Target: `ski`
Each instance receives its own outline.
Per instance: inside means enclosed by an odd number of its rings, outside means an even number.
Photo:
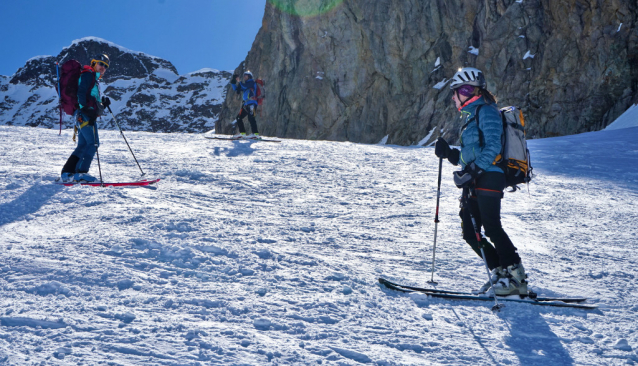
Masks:
[[[104,183],[98,182],[55,182],[56,184],[65,186],[69,187],[78,185],[85,186],[99,187],[100,186],[109,187],[113,186],[114,187],[134,187],[147,186],[152,185],[160,181],[160,179],[156,179],[148,180],[143,180],[132,182],[102,182]]]
[[[464,292],[451,291],[432,289],[428,289],[397,284],[379,277],[379,283],[392,290],[408,293],[415,293],[413,292],[423,293],[433,297],[440,298],[463,300],[494,301],[493,296],[484,295],[480,295]],[[533,298],[507,297],[498,296],[497,300],[502,301],[524,303],[528,303],[536,305],[542,305],[560,307],[566,307],[586,309],[597,309],[597,305],[581,304],[588,299],[584,298],[564,298],[542,297]]]
[[[465,292],[454,291],[424,288],[416,287],[405,285],[398,284],[379,277],[379,282],[385,285],[386,283],[393,286],[407,289],[420,292],[428,292],[449,294],[462,295],[481,295],[481,293]],[[587,298],[579,297],[571,297],[567,298],[555,297],[535,297],[534,300],[539,301],[559,301],[573,303],[583,302],[587,300]]]
[[[225,136],[204,136],[205,138],[210,139],[224,140],[231,141],[246,141],[259,142],[270,142],[279,143],[282,141],[280,140],[269,139],[257,138],[237,138]]]

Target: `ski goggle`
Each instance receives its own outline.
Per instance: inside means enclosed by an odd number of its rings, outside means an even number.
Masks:
[[[93,61],[97,64],[100,64],[106,68],[107,70],[109,67],[110,66],[106,63],[102,61],[99,61],[95,60]]]

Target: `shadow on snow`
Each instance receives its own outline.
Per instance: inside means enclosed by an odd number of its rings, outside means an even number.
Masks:
[[[19,220],[26,216],[26,215],[35,213],[55,195],[64,188],[63,186],[54,184],[35,184],[28,189],[18,197],[12,201],[0,205],[0,227]]]
[[[232,141],[233,145],[233,148],[227,148],[215,147],[213,153],[215,156],[219,156],[223,153],[228,157],[246,156],[250,155],[256,151],[252,147],[252,141],[247,141],[248,143],[237,141]]]

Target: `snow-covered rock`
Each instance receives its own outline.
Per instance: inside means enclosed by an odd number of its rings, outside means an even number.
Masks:
[[[101,82],[102,92],[112,100],[111,108],[122,128],[130,130],[161,132],[204,132],[214,128],[225,94],[225,88],[231,76],[229,72],[212,69],[204,69],[181,76],[169,61],[125,48],[108,41],[93,36],[74,41],[56,56],[39,56],[32,58],[11,77],[0,76],[0,124],[20,126],[35,126],[55,129],[59,123],[59,114],[57,92],[56,61],[61,64],[70,59],[75,59],[87,65],[94,56],[105,53],[109,56],[111,63]],[[102,118],[102,127],[108,129],[118,128],[109,113]],[[72,127],[71,117],[63,115],[65,126]]]

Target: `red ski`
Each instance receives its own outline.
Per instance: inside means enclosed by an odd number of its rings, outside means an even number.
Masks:
[[[87,186],[98,186],[96,187],[102,186],[107,187],[111,186],[118,187],[131,187],[148,186],[156,183],[160,181],[160,179],[156,179],[148,180],[144,179],[139,181],[131,182],[106,182],[102,183],[98,182],[70,182],[66,183],[60,182],[56,182],[56,184],[67,186],[74,186],[78,185]]]

